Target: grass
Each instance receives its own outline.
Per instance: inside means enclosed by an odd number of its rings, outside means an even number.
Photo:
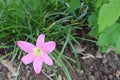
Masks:
[[[51,40],[53,40],[57,42],[57,45],[62,45],[63,47],[59,48],[62,50],[56,50],[51,54],[50,55],[55,62],[57,66],[61,67],[68,80],[72,80],[71,76],[68,69],[67,68],[62,60],[64,60],[69,66],[72,70],[72,64],[71,66],[70,61],[79,63],[74,47],[72,42],[74,41],[75,43],[79,44],[79,43],[76,38],[72,32],[75,29],[80,29],[84,22],[82,21],[82,17],[87,14],[82,10],[86,7],[82,8],[81,6],[80,10],[77,11],[79,12],[71,12],[69,6],[68,1],[66,0],[34,0],[36,1],[30,0],[0,0],[0,48],[9,49],[9,48],[12,49],[11,52],[9,52],[0,57],[0,61],[1,60],[9,56],[12,56],[11,63],[15,59],[21,60],[21,59],[21,57],[25,54],[17,47],[16,42],[16,41],[20,40],[24,40],[30,42],[34,44],[38,35],[42,33],[46,35],[46,41]],[[73,58],[71,58],[65,55],[64,52],[66,48],[66,46],[70,46],[71,48],[71,52],[72,50],[75,55]],[[21,61],[17,71],[19,74],[19,70],[21,65]],[[58,77],[57,72],[53,71],[55,72],[56,76],[56,80],[57,80]],[[78,64],[78,67],[80,71],[80,64]],[[17,80],[17,77],[14,79]],[[53,69],[54,70],[54,66]]]

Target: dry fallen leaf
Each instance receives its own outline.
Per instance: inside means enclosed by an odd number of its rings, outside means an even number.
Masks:
[[[9,68],[7,69],[11,72],[16,72],[16,68],[13,67],[11,63],[7,60],[1,60],[1,63],[7,68]]]
[[[58,80],[62,80],[62,76],[60,74],[58,77]]]
[[[10,72],[8,75],[10,79],[10,74],[12,78],[12,76],[17,76],[18,75],[16,71],[16,68],[13,67],[11,63],[7,60],[2,60],[0,61],[7,69],[8,67],[8,69]]]
[[[76,45],[74,46],[75,48],[77,53],[80,54],[84,52],[86,48],[87,47],[82,47],[82,45]]]
[[[116,77],[119,77],[120,75],[120,71],[119,69],[116,73]]]
[[[50,75],[46,74],[42,69],[42,73],[50,80],[53,80],[52,77],[53,76],[55,75],[53,74]]]
[[[95,57],[91,54],[83,54],[83,55],[82,59],[86,59],[90,58],[90,57],[95,59]]]
[[[100,52],[96,52],[96,53],[95,57],[98,58],[103,58],[102,54]]]
[[[104,64],[108,62],[109,61],[105,58],[103,58],[102,60],[102,64],[103,62]]]

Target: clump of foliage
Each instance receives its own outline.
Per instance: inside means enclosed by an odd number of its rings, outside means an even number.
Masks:
[[[120,51],[120,35],[119,37],[120,31],[120,9],[119,11],[120,5],[120,0],[93,0],[93,2],[92,3],[87,1],[85,2],[93,5],[92,7],[94,7],[92,11],[91,10],[91,14],[88,19],[89,25],[89,26],[91,29],[90,33],[88,34],[94,37],[98,37],[98,39],[97,44],[101,46],[100,50],[105,52],[107,49],[107,48],[111,46],[114,47],[115,50],[118,54]]]
[[[22,59],[21,58],[25,53],[19,49],[16,43],[19,40],[24,40],[30,42],[34,44],[36,40],[36,39],[41,33],[46,35],[46,41],[52,40],[57,42],[57,45],[61,45],[64,47],[58,47],[61,49],[57,50],[57,49],[51,54],[50,55],[55,62],[55,64],[52,68],[54,72],[56,79],[57,80],[58,79],[58,75],[55,67],[57,66],[61,68],[62,68],[63,71],[68,80],[72,80],[68,70],[64,63],[64,61],[72,70],[72,66],[69,61],[76,63],[76,59],[78,61],[76,57],[76,53],[75,56],[72,58],[71,58],[65,55],[64,52],[66,48],[67,45],[71,45],[72,48],[73,46],[74,45],[70,42],[73,41],[77,43],[78,43],[74,36],[75,35],[71,33],[72,31],[73,30],[80,27],[82,25],[76,26],[82,18],[82,17],[79,16],[83,13],[83,11],[77,12],[74,11],[79,8],[80,8],[80,1],[78,0],[34,0],[0,0],[0,48],[3,49],[10,49],[10,51],[2,54],[4,55],[0,57],[0,61],[1,60],[11,55],[12,59],[11,58],[11,62],[15,60],[16,59],[20,60]],[[19,70],[21,65],[21,61],[20,62],[17,71],[19,74]],[[44,65],[45,67],[43,68],[49,69],[49,68]],[[17,75],[15,79],[16,80],[17,80]],[[78,67],[80,66],[78,63]]]

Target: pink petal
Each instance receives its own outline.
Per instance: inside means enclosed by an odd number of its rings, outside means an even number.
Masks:
[[[37,47],[41,47],[41,46],[44,42],[45,35],[43,34],[39,35],[39,36],[37,40],[36,45]]]
[[[18,41],[17,44],[21,49],[28,53],[32,52],[32,50],[36,47],[32,44],[24,41]]]
[[[40,58],[35,58],[33,62],[33,66],[36,73],[37,74],[39,74],[42,68],[42,60],[41,62]]]
[[[27,56],[22,57],[22,61],[25,65],[31,63],[33,61],[34,57],[33,55],[29,53],[30,54],[25,55]]]
[[[42,57],[42,61],[48,65],[51,65],[49,66],[53,65],[53,60],[47,55],[49,54],[43,53]]]
[[[56,45],[57,44],[53,41],[48,41],[50,42],[45,42],[43,46],[42,47],[45,52],[49,54],[50,53],[55,49]]]

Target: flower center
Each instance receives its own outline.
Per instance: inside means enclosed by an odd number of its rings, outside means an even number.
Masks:
[[[34,51],[34,56],[37,57],[41,55],[42,54],[42,50],[40,48],[36,48]]]

